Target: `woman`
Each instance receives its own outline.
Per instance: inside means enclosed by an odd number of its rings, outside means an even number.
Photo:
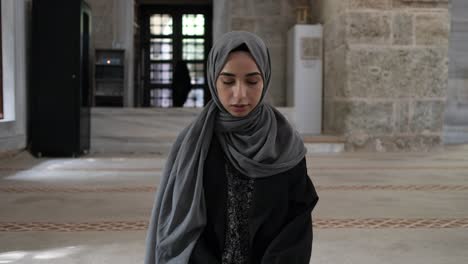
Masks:
[[[157,193],[149,227],[147,241],[146,264],[179,263],[224,263],[288,263],[309,263],[312,239],[311,211],[319,199],[307,174],[305,156],[306,150],[301,138],[282,115],[273,107],[263,102],[269,87],[271,73],[269,52],[263,41],[254,34],[246,32],[231,32],[222,36],[215,44],[209,54],[207,65],[207,78],[212,98],[200,114],[178,137],[169,155]]]
[[[178,60],[176,64],[174,69],[172,87],[171,86],[172,91],[173,107],[183,107],[192,88],[190,75],[188,67],[186,62],[182,60]]]

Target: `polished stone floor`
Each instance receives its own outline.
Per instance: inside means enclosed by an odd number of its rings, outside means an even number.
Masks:
[[[196,115],[196,111],[179,110],[168,112],[144,110],[130,111],[96,110],[93,115],[92,150],[90,154],[79,158],[37,159],[24,152],[15,156],[0,158],[0,263],[103,264],[142,263],[143,259],[146,227],[153,201],[167,153],[178,131]],[[307,154],[308,172],[318,191],[320,200],[313,213],[314,241],[311,263],[351,264],[358,263],[387,264],[394,263],[455,264],[468,263],[468,145],[454,145],[437,152],[423,153],[349,153]]]

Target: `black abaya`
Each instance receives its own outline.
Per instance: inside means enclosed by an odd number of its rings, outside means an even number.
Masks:
[[[244,215],[247,219],[243,234],[247,234],[242,243],[246,243],[248,248],[246,259],[248,264],[308,264],[310,260],[313,235],[311,213],[318,200],[318,196],[312,183],[307,173],[305,157],[298,165],[287,171],[270,177],[254,179],[250,201],[238,206],[245,209]],[[223,152],[215,135],[205,162],[204,177],[204,190],[207,212],[207,224],[192,253],[190,261],[191,264],[231,264],[222,261],[225,250],[231,248],[229,244],[232,239],[225,237],[231,222],[227,212],[234,204],[228,194],[229,171],[225,167],[226,162]],[[238,177],[247,178],[236,171]],[[243,181],[247,184],[252,181]]]

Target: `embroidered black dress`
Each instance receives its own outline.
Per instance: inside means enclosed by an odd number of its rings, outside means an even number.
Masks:
[[[240,173],[226,161],[218,140],[214,135],[205,164],[204,181],[204,189],[207,211],[207,224],[192,253],[190,263],[197,264],[309,264],[312,244],[312,227],[311,212],[319,199],[312,183],[307,174],[305,158],[296,166],[288,171],[266,178],[256,179],[250,178]]]

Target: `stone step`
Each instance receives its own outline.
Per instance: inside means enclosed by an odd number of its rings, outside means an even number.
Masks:
[[[180,131],[191,122],[201,110],[196,108],[173,108],[169,109],[155,108],[93,108],[91,116],[91,148],[90,153],[102,155],[111,154],[144,155],[148,154],[153,155],[167,155],[172,145]],[[344,139],[340,137],[331,135],[303,135],[305,143],[309,153],[334,153],[344,151]],[[293,108],[279,108],[279,110],[286,118],[291,119]]]
[[[96,154],[102,153],[139,154],[149,154],[166,155],[168,154],[173,143],[175,141],[175,137],[170,139],[166,137],[162,139],[156,136],[153,138],[133,138],[130,140],[111,140],[95,139],[95,142],[92,142],[92,146],[91,153]],[[343,138],[337,136],[321,135],[316,136],[310,136],[304,137],[304,142],[309,154],[314,153],[336,153],[343,152],[345,142]]]
[[[308,154],[319,153],[335,153],[344,152],[345,148],[345,140],[343,137],[332,135],[303,135],[304,142],[308,152]]]

